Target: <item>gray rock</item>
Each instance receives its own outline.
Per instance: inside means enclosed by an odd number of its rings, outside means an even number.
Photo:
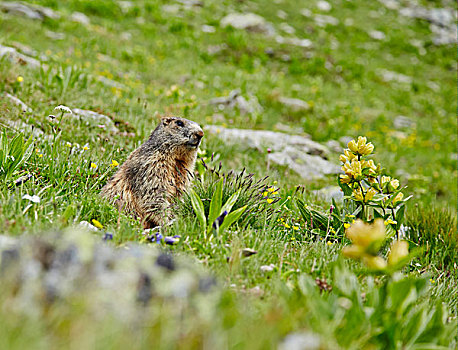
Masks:
[[[4,12],[10,13],[27,17],[31,19],[42,20],[46,18],[56,19],[60,19],[60,14],[52,10],[52,9],[37,5],[28,4],[17,2],[0,2],[0,10]]]
[[[267,155],[268,160],[276,164],[286,166],[300,175],[305,179],[317,179],[322,178],[326,175],[339,173],[340,169],[337,165],[332,163],[325,159],[329,152],[326,147],[305,137],[296,135],[290,135],[278,132],[253,130],[233,129],[228,129],[217,126],[211,125],[206,127],[206,130],[220,138],[225,142],[229,144],[237,144],[252,148],[255,148],[264,153],[269,149],[272,151]]]
[[[294,98],[283,97],[279,97],[278,101],[282,104],[290,108],[295,111],[300,111],[309,110],[310,108],[309,104],[307,102],[300,99]]]
[[[312,333],[305,332],[303,333],[292,333],[288,334],[285,338],[279,345],[278,350],[317,350],[321,349],[321,341],[319,336]]]
[[[411,128],[415,126],[415,122],[414,122],[409,118],[405,116],[400,115],[395,118],[393,124],[395,129],[404,129]]]
[[[372,39],[379,40],[385,40],[386,38],[386,34],[380,31],[374,30],[372,30],[368,32],[368,34]]]
[[[269,23],[262,17],[256,14],[252,13],[233,13],[228,15],[221,19],[220,23],[221,27],[225,27],[229,26],[233,27],[237,29],[242,29],[255,32],[263,33],[269,35],[273,35],[275,31],[270,23]]]
[[[98,126],[103,125],[106,130],[113,132],[117,132],[119,131],[115,126],[113,120],[107,116],[93,111],[81,109],[77,108],[72,109],[73,114],[66,114],[66,116],[79,119],[86,122],[87,126]]]
[[[228,96],[220,97],[211,99],[207,104],[213,105],[217,105],[220,110],[227,108],[231,109],[237,107],[242,114],[249,114],[256,115],[262,112],[263,110],[257,99],[254,95],[249,95],[247,99],[241,95],[240,89],[235,89],[230,92]]]
[[[412,83],[412,78],[403,74],[391,71],[384,69],[379,69],[377,72],[385,82],[392,82],[392,81],[405,84],[409,84]]]
[[[16,105],[20,107],[21,107],[22,111],[31,113],[32,111],[33,110],[22,101],[18,98],[8,93],[5,93],[5,96],[10,100]]]
[[[332,8],[331,4],[329,2],[322,0],[321,0],[317,2],[317,6],[319,10],[326,12],[330,11]]]
[[[309,48],[312,46],[312,42],[308,39],[302,39],[295,37],[285,37],[278,35],[275,38],[276,42],[282,44],[287,44],[295,46],[297,46],[305,48]]]
[[[19,64],[26,64],[31,67],[34,68],[39,68],[41,65],[40,61],[32,57],[23,54],[17,51],[15,48],[6,46],[0,45],[0,57],[6,56],[11,62]]]
[[[128,323],[138,322],[139,318],[149,315],[144,307],[152,303],[175,302],[178,298],[182,306],[195,304],[194,298],[203,298],[202,294],[218,292],[218,288],[214,281],[197,266],[181,257],[168,255],[166,259],[159,249],[148,245],[128,244],[118,248],[102,241],[101,234],[89,233],[83,230],[68,229],[66,231],[14,238],[0,235],[0,268],[1,300],[8,300],[9,306],[28,315],[40,316],[52,303],[67,303],[75,298],[84,301],[86,311],[102,316],[107,314]],[[202,282],[207,280],[212,282],[202,289]],[[159,259],[163,262],[155,264]]]
[[[127,88],[127,86],[123,84],[103,76],[97,76],[96,78],[98,81],[104,85],[111,87],[118,88],[116,89],[126,90]]]
[[[331,202],[333,198],[337,202],[341,202],[343,201],[343,197],[344,195],[339,186],[328,186],[328,187],[321,188],[323,189],[313,191],[312,193],[319,197],[323,200],[327,202]]]
[[[90,24],[90,18],[83,13],[79,12],[73,12],[71,16],[70,15],[70,20],[81,24],[85,26],[89,26]]]
[[[46,37],[50,38],[49,39],[58,41],[60,40],[64,40],[66,36],[65,35],[64,33],[54,32],[55,31],[46,30],[45,33]]]
[[[339,24],[339,20],[336,18],[331,16],[318,14],[314,16],[315,23],[319,26],[321,27],[325,27],[329,25],[334,26],[338,25]]]
[[[326,147],[327,147],[332,151],[337,153],[341,153],[343,152],[343,148],[340,142],[336,140],[328,140],[326,143]]]

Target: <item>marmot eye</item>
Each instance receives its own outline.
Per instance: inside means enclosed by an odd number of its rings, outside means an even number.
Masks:
[[[180,120],[179,120],[175,122],[177,123],[176,124],[180,127],[184,127],[184,123]]]

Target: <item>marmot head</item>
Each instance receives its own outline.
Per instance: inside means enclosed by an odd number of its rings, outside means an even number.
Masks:
[[[192,121],[183,118],[175,117],[163,117],[155,131],[160,129],[161,136],[165,136],[164,142],[173,146],[183,146],[189,149],[197,149],[204,134],[200,126],[196,123]]]

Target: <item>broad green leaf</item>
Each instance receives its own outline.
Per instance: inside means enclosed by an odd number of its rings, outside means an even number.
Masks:
[[[206,219],[205,215],[204,208],[202,201],[195,191],[192,189],[188,189],[188,193],[190,197],[192,206],[197,217],[201,225],[202,229],[206,230]]]
[[[233,194],[225,203],[221,209],[219,215],[225,211],[230,212],[233,206],[236,202],[239,196],[240,192],[240,190],[239,190]]]
[[[224,220],[222,224],[219,228],[219,232],[221,233],[222,232],[232,224],[236,221],[238,220],[245,210],[246,210],[247,206],[244,206],[228,214]]]
[[[207,232],[210,232],[213,223],[220,214],[221,210],[222,202],[222,197],[223,179],[221,179],[221,180],[217,182],[216,187],[211,200],[208,218],[208,227]]]

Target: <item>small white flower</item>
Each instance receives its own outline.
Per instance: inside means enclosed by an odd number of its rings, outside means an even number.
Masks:
[[[64,112],[72,114],[72,110],[68,107],[63,105],[60,105],[56,107],[55,106],[54,110],[60,110]]]
[[[34,203],[40,203],[40,197],[39,197],[36,195],[31,196],[27,194],[23,196],[22,199],[26,199]]]
[[[264,272],[269,272],[274,270],[275,266],[274,264],[269,264],[271,265],[264,265],[260,267],[260,270]]]

